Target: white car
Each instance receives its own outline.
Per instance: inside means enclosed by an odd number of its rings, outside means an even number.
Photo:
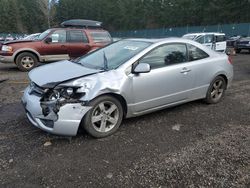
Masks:
[[[191,33],[183,35],[183,38],[190,39],[198,42],[216,51],[223,52],[227,51],[226,50],[227,45],[226,44],[226,38],[224,33],[205,32],[204,32],[202,33]]]

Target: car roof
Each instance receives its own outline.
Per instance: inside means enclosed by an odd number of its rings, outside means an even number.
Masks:
[[[123,39],[126,40],[138,41],[145,42],[155,43],[166,42],[190,42],[190,40],[182,38],[176,37],[169,37],[167,38],[154,38],[156,39],[152,38],[154,39],[140,38],[133,38]]]
[[[195,35],[205,35],[209,34],[220,35],[225,35],[225,33],[213,32],[201,32],[199,33],[189,33],[184,35],[184,36]]]
[[[122,39],[124,40],[137,41],[144,42],[148,42],[153,44],[150,46],[157,46],[169,43],[184,43],[193,45],[201,49],[210,55],[216,55],[217,53],[211,49],[195,41],[189,39],[177,37],[170,37],[166,38],[151,39],[143,38],[136,38]]]
[[[103,31],[107,32],[108,31],[102,28],[84,28],[70,27],[58,27],[56,28],[50,28],[50,30],[57,30],[61,29],[68,30],[79,30],[92,31],[103,32]]]

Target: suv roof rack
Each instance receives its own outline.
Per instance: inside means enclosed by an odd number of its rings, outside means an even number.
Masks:
[[[76,19],[70,19],[72,20],[68,20],[61,23],[62,28],[63,27],[67,27],[82,28],[102,28],[102,22],[92,20]]]

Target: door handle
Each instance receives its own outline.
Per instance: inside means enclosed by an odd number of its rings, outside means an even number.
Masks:
[[[192,70],[185,67],[181,70],[180,74],[181,73],[186,73],[191,71]]]
[[[67,47],[65,45],[61,45],[62,49],[63,48]]]

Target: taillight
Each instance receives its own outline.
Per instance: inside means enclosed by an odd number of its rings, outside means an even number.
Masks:
[[[233,63],[232,60],[231,56],[228,56],[228,63],[232,64]]]

